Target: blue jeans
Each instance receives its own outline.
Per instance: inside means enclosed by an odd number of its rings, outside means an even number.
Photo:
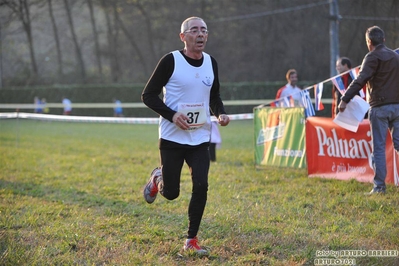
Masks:
[[[378,189],[386,190],[385,180],[387,172],[386,165],[386,140],[389,128],[393,141],[393,146],[397,153],[399,153],[399,103],[397,104],[390,104],[376,107],[372,107],[369,112],[369,117],[372,136],[373,152],[372,159],[374,171],[374,188],[380,190]]]

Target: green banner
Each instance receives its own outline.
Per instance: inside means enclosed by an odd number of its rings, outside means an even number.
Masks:
[[[274,166],[285,167],[306,168],[305,121],[304,108],[285,108],[263,107],[261,108],[254,108],[255,145],[255,163],[259,166]]]

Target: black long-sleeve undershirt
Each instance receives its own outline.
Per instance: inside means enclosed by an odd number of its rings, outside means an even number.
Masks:
[[[173,73],[175,65],[173,54],[169,53],[162,57],[144,88],[141,98],[145,105],[163,117],[173,123],[172,117],[177,111],[171,109],[167,106],[165,104],[159,96],[162,92],[163,88],[167,83]],[[210,111],[217,117],[221,114],[226,114],[220,95],[220,85],[218,75],[218,68],[216,60],[211,55],[211,59],[214,75],[214,80],[210,94]],[[198,60],[190,58],[184,55],[182,50],[179,52],[182,54],[189,64],[195,67],[200,67],[203,62],[203,57]]]

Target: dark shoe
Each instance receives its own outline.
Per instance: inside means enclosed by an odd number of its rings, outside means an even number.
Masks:
[[[374,188],[369,192],[364,194],[367,195],[384,195],[386,192],[386,190],[381,188]]]

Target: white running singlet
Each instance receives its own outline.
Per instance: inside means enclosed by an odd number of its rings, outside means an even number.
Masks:
[[[186,114],[190,118],[187,122],[191,125],[189,130],[182,130],[173,123],[162,117],[160,120],[159,134],[160,138],[182,144],[195,145],[210,141],[210,114],[209,107],[210,91],[212,87],[214,79],[214,75],[212,66],[211,57],[207,54],[203,52],[203,64],[199,67],[195,67],[189,64],[184,57],[179,51],[172,52],[174,58],[175,66],[171,77],[163,89],[163,100],[166,105],[173,110]]]

